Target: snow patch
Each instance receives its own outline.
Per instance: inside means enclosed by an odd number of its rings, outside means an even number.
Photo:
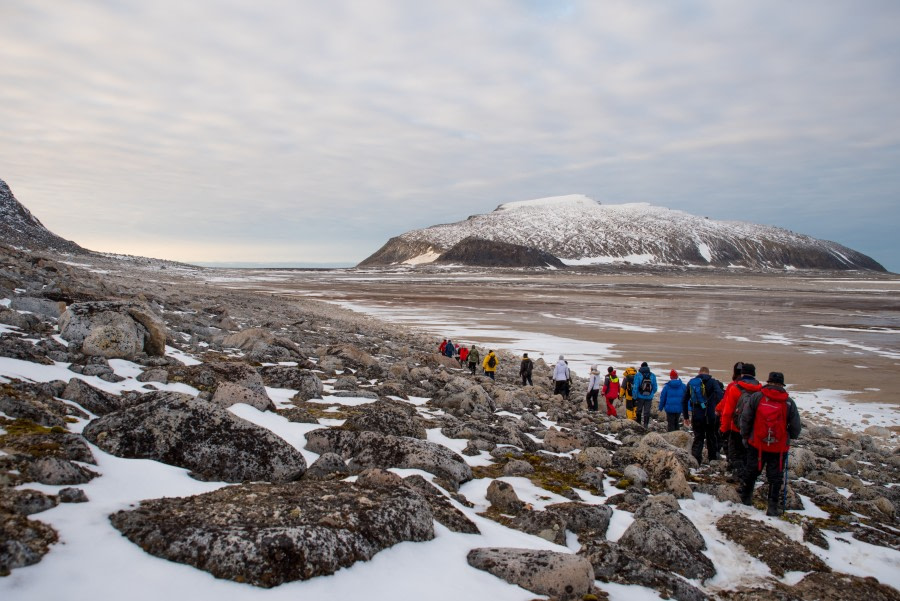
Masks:
[[[413,258],[403,261],[402,265],[419,265],[431,263],[438,259],[438,258],[443,254],[432,249],[428,252]]]

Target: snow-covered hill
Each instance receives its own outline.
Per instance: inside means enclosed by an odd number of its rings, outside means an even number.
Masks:
[[[870,257],[836,243],[817,239],[781,228],[736,221],[718,221],[644,203],[603,205],[583,195],[569,195],[501,204],[491,213],[472,216],[463,221],[410,231],[392,239],[378,251],[362,262],[360,266],[429,263],[466,237],[497,240],[538,249],[555,255],[571,266],[626,262],[637,264],[715,266],[760,269],[825,269],[886,271],[883,267]]]
[[[64,239],[52,233],[15,198],[6,182],[0,179],[0,239],[4,243],[26,248],[43,250],[50,249],[68,253],[82,253],[86,251],[73,242]]]

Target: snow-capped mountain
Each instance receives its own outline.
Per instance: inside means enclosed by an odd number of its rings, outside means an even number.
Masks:
[[[75,253],[88,252],[73,242],[63,239],[50,231],[15,198],[6,182],[0,179],[0,239],[3,243],[26,248],[39,250],[52,249],[62,252]]]
[[[781,228],[736,221],[719,221],[644,203],[604,205],[583,195],[569,195],[501,204],[491,213],[472,216],[463,221],[410,231],[391,239],[380,249],[361,263],[363,267],[401,264],[418,265],[432,262],[466,237],[495,240],[538,249],[556,256],[569,265],[585,265],[627,262],[632,264],[689,265],[727,267],[732,266],[756,269],[821,269],[885,271],[884,267],[868,256],[833,242],[821,240]]]

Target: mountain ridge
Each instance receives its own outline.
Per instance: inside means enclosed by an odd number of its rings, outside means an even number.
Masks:
[[[33,250],[54,250],[65,253],[84,254],[91,252],[73,242],[60,237],[49,230],[23,205],[18,201],[5,181],[0,178],[0,235],[4,243]]]
[[[569,195],[500,204],[492,213],[473,215],[464,220],[410,231],[395,237],[358,265],[364,267],[404,264],[415,265],[430,263],[465,238],[478,238],[529,247],[554,255],[569,265],[595,265],[613,263],[724,267],[743,267],[757,270],[778,269],[810,269],[887,271],[878,262],[864,254],[834,242],[818,239],[782,228],[739,221],[719,221],[645,203],[602,204],[583,195]]]

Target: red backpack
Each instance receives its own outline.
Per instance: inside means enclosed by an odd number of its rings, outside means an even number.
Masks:
[[[764,452],[783,453],[789,450],[790,439],[787,429],[788,413],[787,392],[767,387],[763,387],[759,390],[762,394],[755,415],[752,434],[749,440],[750,444],[757,449]]]
[[[604,391],[605,398],[611,401],[617,399],[619,395],[620,387],[620,383],[618,378],[614,379],[610,378],[610,380],[607,385]]]

